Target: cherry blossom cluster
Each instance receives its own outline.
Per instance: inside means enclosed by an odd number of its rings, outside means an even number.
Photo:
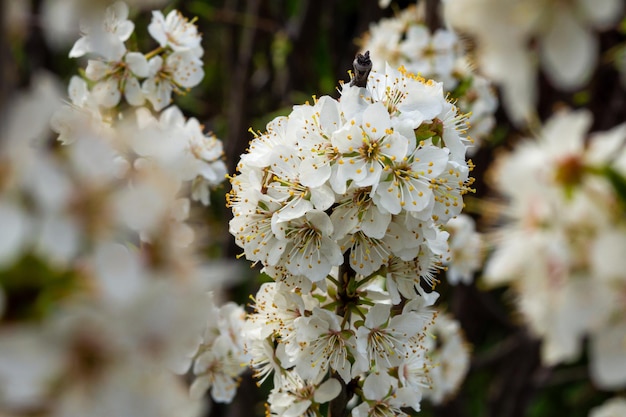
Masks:
[[[172,92],[183,93],[200,82],[203,76],[201,38],[196,26],[174,9],[166,17],[159,11],[153,11],[148,30],[159,46],[149,54],[127,51],[125,44],[134,30],[134,23],[128,19],[128,6],[122,2],[117,2],[107,8],[103,19],[83,22],[84,35],[74,44],[69,57],[90,56],[85,72],[86,80],[75,75],[70,82],[69,93],[71,103],[54,116],[53,127],[59,134],[59,140],[65,144],[76,142],[75,133],[85,124],[97,124],[100,131],[115,130],[118,125],[136,124],[142,132],[129,144],[132,151],[151,160],[155,160],[171,169],[171,173],[183,182],[192,184],[192,198],[208,205],[210,188],[222,182],[227,170],[222,159],[222,143],[212,134],[206,134],[202,125],[194,118],[186,119],[179,108],[174,105],[170,106]],[[122,96],[127,105],[121,105]]]
[[[446,93],[453,98],[461,111],[468,114],[469,127],[467,136],[474,140],[474,144],[467,149],[470,155],[477,150],[491,132],[495,124],[494,114],[498,106],[498,101],[490,82],[473,70],[463,43],[451,28],[438,28],[433,32],[425,23],[423,1],[417,7],[413,5],[399,12],[395,17],[385,18],[370,26],[369,30],[358,42],[362,49],[370,51],[374,64],[373,70],[384,71],[385,62],[394,67],[404,66],[406,70],[430,79],[442,82]]]
[[[464,156],[470,141],[465,137],[466,119],[444,96],[442,84],[387,67],[384,73],[371,72],[365,87],[342,85],[340,101],[327,96],[315,98],[313,104],[296,105],[288,117],[278,117],[268,124],[266,133],[256,133],[231,180],[229,202],[234,215],[229,228],[248,260],[261,264],[273,281],[262,286],[254,299],[255,312],[248,317],[245,329],[247,352],[261,382],[273,374],[274,386],[268,400],[270,414],[283,416],[318,415],[322,407],[338,407],[340,392],[346,393],[354,416],[386,414],[404,415],[403,406],[419,410],[423,391],[431,385],[431,363],[426,340],[436,315],[432,305],[439,295],[433,291],[435,276],[448,254],[448,234],[442,227],[463,210],[463,195],[470,190],[472,165]]]
[[[536,115],[534,110],[538,96],[537,71],[539,64],[551,83],[558,89],[568,91],[580,89],[588,82],[598,61],[599,42],[595,32],[609,29],[618,22],[625,6],[622,0],[579,0],[562,2],[547,0],[449,0],[443,2],[446,20],[455,29],[472,36],[475,40],[478,65],[487,77],[502,88],[503,103],[511,118],[520,125],[535,121]]]
[[[8,131],[3,132],[2,160],[3,180],[0,190],[0,270],[4,303],[0,317],[0,379],[6,382],[0,396],[2,412],[11,415],[110,415],[112,410],[121,415],[171,415],[176,409],[193,416],[202,411],[199,403],[189,399],[188,388],[173,371],[182,371],[190,343],[194,343],[208,318],[205,276],[194,256],[192,230],[184,221],[189,211],[189,200],[178,194],[179,184],[158,164],[127,164],[119,162],[120,149],[117,145],[140,133],[138,129],[100,131],[98,126],[81,126],[74,144],[49,149],[47,125],[51,109],[58,108],[61,96],[54,96],[49,80],[36,78],[33,82],[37,89],[12,110]]]
[[[193,382],[190,388],[191,398],[198,400],[204,397],[209,390],[213,400],[220,403],[229,403],[233,400],[240,381],[240,375],[247,369],[250,358],[244,350],[243,329],[245,322],[246,312],[242,307],[232,302],[225,303],[219,308],[212,301],[209,305],[209,320],[201,335],[200,341],[190,357],[192,361]],[[189,365],[185,368],[189,370]]]
[[[223,384],[213,384],[212,393],[217,402],[229,400],[245,360],[241,341],[234,338],[243,322],[242,310],[229,304],[218,308],[208,291],[219,290],[220,280],[229,278],[227,272],[198,257],[194,231],[188,223],[192,198],[208,203],[209,186],[224,180],[221,144],[213,135],[205,135],[197,119],[186,119],[179,108],[171,106],[156,114],[157,108],[138,106],[141,93],[151,102],[151,86],[179,86],[176,65],[202,53],[196,28],[174,11],[166,16],[154,11],[150,31],[161,46],[147,63],[158,70],[138,90],[137,70],[149,58],[126,50],[124,43],[134,28],[125,5],[118,2],[106,10],[104,20],[85,22],[83,37],[74,46],[71,55],[94,54],[86,69],[87,80],[74,76],[69,83],[69,104],[62,106],[62,94],[51,75],[40,74],[32,79],[33,90],[18,97],[8,114],[3,115],[0,148],[0,289],[0,415],[68,416],[72,415],[199,416],[205,405],[199,399],[211,384],[206,381],[231,379],[230,388]],[[191,389],[180,374],[193,373],[196,377]],[[230,358],[238,366],[227,367],[225,358]],[[120,103],[122,94],[127,100],[132,107]],[[159,57],[161,64],[149,64]]]
[[[182,93],[200,83],[204,75],[203,66],[201,58],[204,52],[201,43],[201,37],[194,23],[189,21],[176,10],[171,11],[166,17],[159,11],[154,11],[148,31],[159,47],[147,54],[127,50],[125,43],[134,32],[134,23],[128,19],[129,9],[125,2],[118,1],[106,9],[104,19],[99,16],[95,19],[84,21],[81,26],[82,36],[74,45],[68,56],[75,58],[81,57],[87,54],[98,58],[89,60],[85,73],[87,77],[93,84],[92,93],[96,102],[103,107],[110,108],[117,106],[123,96],[127,103],[133,106],[142,106],[147,99],[156,111],[160,111],[171,103],[172,92]]]
[[[623,389],[626,385],[626,347],[623,342],[626,329],[626,220],[623,213],[626,208],[626,123],[607,131],[588,134],[592,121],[592,115],[584,110],[558,112],[548,121],[536,140],[526,140],[498,163],[493,177],[497,188],[506,199],[502,214],[509,220],[500,228],[494,252],[486,265],[485,278],[491,284],[510,283],[517,296],[517,307],[530,328],[542,341],[542,359],[548,365],[573,361],[580,357],[585,339],[589,341],[590,374],[597,387],[608,390]]]

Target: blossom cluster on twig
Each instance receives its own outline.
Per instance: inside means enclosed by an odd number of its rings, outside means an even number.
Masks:
[[[222,144],[213,134],[205,134],[198,120],[186,117],[176,105],[169,106],[171,91],[182,93],[202,80],[201,37],[194,24],[174,10],[166,16],[155,10],[148,30],[160,46],[148,54],[127,50],[126,43],[134,29],[126,4],[118,1],[104,10],[104,17],[83,22],[83,35],[69,52],[71,57],[89,56],[85,77],[73,76],[68,86],[69,100],[65,106],[53,78],[42,73],[32,79],[33,90],[16,98],[2,128],[0,191],[0,268],[2,272],[0,314],[0,406],[7,415],[103,416],[118,415],[149,416],[200,415],[206,407],[198,398],[204,393],[201,381],[192,386],[192,394],[181,375],[190,369],[202,379],[211,363],[209,355],[243,355],[243,347],[229,337],[241,316],[229,303],[219,308],[207,291],[219,288],[220,271],[211,272],[197,253],[194,229],[187,223],[192,199],[209,204],[209,190],[224,180],[226,171],[222,156]],[[238,358],[235,378],[245,369]],[[59,139],[53,142],[49,123]]]
[[[419,411],[422,395],[427,396],[435,382],[429,375],[432,365],[427,340],[436,315],[432,305],[439,295],[433,291],[436,274],[448,252],[448,233],[441,228],[463,209],[463,195],[470,191],[472,163],[466,160],[466,118],[444,96],[442,84],[388,66],[384,73],[371,72],[365,87],[343,84],[340,101],[327,96],[315,98],[313,104],[296,105],[290,115],[269,122],[266,133],[256,133],[238,166],[238,174],[231,178],[232,190],[228,198],[234,215],[229,228],[248,260],[262,265],[274,282],[264,284],[254,299],[255,312],[246,319],[246,347],[261,381],[273,374],[274,386],[268,400],[270,414],[283,416],[318,415],[325,402],[334,408],[342,391],[351,403],[353,416],[389,413],[404,415],[403,406]]]

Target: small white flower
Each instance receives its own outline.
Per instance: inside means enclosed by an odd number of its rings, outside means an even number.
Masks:
[[[165,18],[161,11],[152,11],[152,20],[148,27],[149,34],[158,42],[161,47],[169,46],[175,51],[183,51],[195,49],[200,47],[201,35],[198,33],[197,28],[193,21],[189,22],[178,10],[171,10]]]
[[[338,239],[341,239],[347,235],[352,234],[358,231],[362,231],[366,236],[377,239],[382,239],[385,235],[392,217],[390,213],[383,211],[375,205],[371,197],[371,189],[351,186],[345,194],[337,198],[336,204],[330,217],[334,228],[333,236]]]
[[[368,106],[363,113],[363,125],[360,126],[353,120],[335,134],[332,140],[333,144],[342,155],[338,159],[337,181],[344,184],[350,180],[354,181],[355,185],[362,187],[372,186],[378,183],[383,173],[389,171],[390,164],[397,160],[400,161],[406,157],[409,144],[408,139],[395,132],[391,127],[391,120],[385,107],[380,101]]]
[[[358,329],[356,334],[357,349],[359,354],[353,367],[353,375],[371,369],[372,363],[376,370],[383,372],[387,369],[398,365],[408,356],[408,340],[413,336],[423,330],[423,322],[417,318],[416,314],[408,312],[390,317],[391,306],[387,304],[376,304],[367,312],[365,323]]]
[[[272,230],[278,239],[286,243],[286,247],[283,253],[282,261],[291,274],[298,275],[304,275],[314,283],[325,278],[333,267],[343,264],[343,257],[338,243],[329,237],[332,235],[332,224],[327,214],[317,210],[311,210],[305,213],[304,218],[280,223],[272,221]]]
[[[420,411],[420,405],[421,395],[413,390],[403,387],[398,389],[398,380],[392,377],[385,372],[375,372],[368,375],[363,385],[364,402],[353,409],[351,415],[355,417],[397,416],[407,416],[407,414],[400,409],[403,407],[411,407],[416,411]]]
[[[196,377],[190,388],[190,396],[195,399],[200,399],[206,391],[210,389],[212,398],[217,402],[224,403],[231,402],[235,395],[239,382],[238,377],[242,370],[241,361],[237,355],[233,355],[232,348],[232,342],[225,337],[218,337],[209,350],[201,353],[195,361],[193,371]]]
[[[296,369],[301,376],[308,379],[316,379],[327,372],[329,368],[337,372],[347,384],[351,379],[351,365],[349,359],[349,355],[356,350],[355,338],[351,330],[342,330],[340,323],[342,318],[324,309],[315,308],[310,316],[297,318],[294,322],[297,333],[296,337],[302,348],[295,358]]]
[[[122,91],[127,102],[134,106],[139,106],[143,104],[144,99],[139,82],[137,77],[144,78],[148,75],[148,62],[143,54],[134,52],[129,52],[124,56],[124,60],[119,62],[107,62],[95,60],[89,60],[86,70],[86,77],[93,81],[99,81],[93,86],[92,93],[97,102],[104,107],[109,108],[116,106],[119,102]]]
[[[423,391],[424,398],[429,398],[434,404],[440,404],[449,396],[455,393],[462,383],[469,368],[470,362],[469,351],[461,330],[459,322],[445,315],[440,314],[436,318],[433,325],[427,330],[427,336],[423,339],[429,359],[433,365],[429,373],[431,384],[429,389]]]
[[[378,270],[381,266],[387,264],[388,260],[391,256],[391,252],[389,247],[383,240],[371,238],[361,231],[358,231],[353,234],[347,236],[343,239],[339,241],[342,252],[350,251],[350,264],[352,269],[359,274],[367,277]]]
[[[428,145],[417,147],[409,157],[394,163],[389,172],[375,188],[374,200],[376,204],[393,214],[398,214],[403,210],[411,212],[431,211],[435,203],[432,184],[433,180],[443,172],[446,167],[449,157],[448,149]],[[428,217],[428,215],[422,215],[421,218]]]
[[[330,378],[321,383],[320,379],[308,380],[302,378],[296,373],[290,371],[283,380],[283,384],[273,389],[268,398],[268,402],[270,406],[270,415],[274,416],[297,417],[314,417],[319,415],[319,405],[330,401],[339,395],[341,391],[341,385],[337,379]]]
[[[103,20],[96,18],[88,22],[81,23],[81,30],[84,34],[74,45],[69,54],[69,58],[77,58],[89,53],[91,53],[102,56],[108,61],[119,61],[126,51],[124,43],[131,35],[134,29],[134,23],[128,20],[129,13],[128,6],[123,1],[118,1],[106,9]]]
[[[184,93],[185,89],[194,87],[200,83],[204,76],[203,64],[200,58],[192,51],[179,51],[169,54],[164,62],[162,57],[157,55],[148,61],[149,69],[148,76],[142,85],[142,91],[146,98],[152,105],[157,112],[170,105],[172,92]]]
[[[446,228],[450,233],[450,258],[445,260],[445,264],[448,266],[447,277],[449,283],[455,285],[461,282],[467,284],[472,283],[473,275],[482,265],[482,258],[483,244],[481,235],[475,231],[475,223],[472,218],[464,214],[461,214],[447,223]]]

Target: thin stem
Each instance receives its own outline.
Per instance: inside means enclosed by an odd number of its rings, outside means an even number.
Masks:
[[[148,60],[152,58],[165,50],[165,48],[160,46],[149,52],[145,55],[146,60]]]
[[[441,22],[439,16],[439,12],[440,0],[425,0],[425,22],[432,34],[441,27]]]
[[[348,293],[349,284],[355,279],[356,273],[349,267],[350,250],[344,254],[344,262],[339,268],[337,280],[337,297],[336,314],[343,317],[341,328],[343,328],[351,313],[348,308],[350,296]],[[328,417],[348,417],[347,404],[354,392],[351,386],[346,385],[342,378],[337,378],[341,384],[342,388],[338,396],[330,402],[328,412]]]

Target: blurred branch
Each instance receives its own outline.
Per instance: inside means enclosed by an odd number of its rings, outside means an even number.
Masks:
[[[472,372],[489,367],[503,360],[513,353],[518,346],[521,340],[525,338],[524,331],[515,333],[497,344],[492,348],[483,353],[475,355],[472,360],[470,368]]]
[[[565,369],[543,368],[534,376],[533,381],[534,384],[537,389],[544,389],[576,382],[587,381],[589,378],[589,371],[586,365],[583,365]]]
[[[280,25],[273,20],[258,16],[257,14],[242,13],[236,10],[225,8],[213,8],[210,6],[205,6],[205,18],[210,21],[235,25],[246,28],[257,29],[269,33],[273,33],[280,29]]]
[[[527,332],[522,331],[517,334],[515,346],[501,360],[495,378],[491,383],[488,395],[489,411],[488,416],[493,417],[507,416],[512,417],[525,417],[529,403],[536,393],[536,388],[533,382],[533,377],[540,366],[539,341],[530,337]]]
[[[439,14],[440,0],[422,0],[425,1],[425,22],[431,32],[435,33],[434,32],[441,27],[441,20]]]
[[[242,27],[238,44],[239,46],[232,78],[227,111],[228,129],[228,138],[225,144],[229,164],[230,172],[234,172],[235,167],[238,160],[238,156],[243,150],[242,143],[247,143],[247,140],[241,140],[247,129],[244,125],[247,119],[245,102],[248,94],[249,77],[255,41],[255,37],[260,0],[247,0],[245,15],[250,17],[249,24]]]

